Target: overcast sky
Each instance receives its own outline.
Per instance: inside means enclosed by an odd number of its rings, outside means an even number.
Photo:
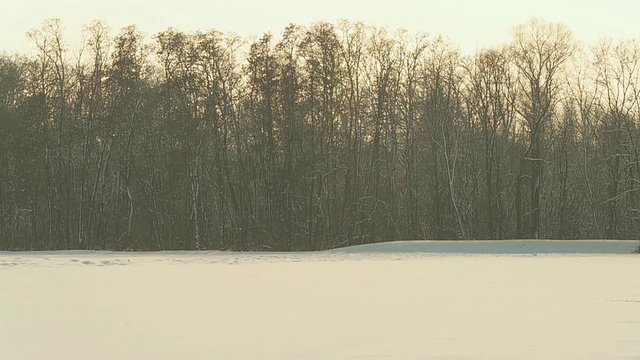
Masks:
[[[216,29],[226,32],[231,31],[243,36],[258,35],[268,31],[278,36],[288,23],[308,25],[320,20],[332,22],[342,18],[385,27],[392,31],[401,28],[447,37],[465,53],[472,53],[481,48],[510,41],[512,27],[535,17],[552,22],[560,22],[568,26],[578,40],[589,45],[603,37],[620,38],[640,38],[640,1],[628,0],[404,0],[196,0],[13,0],[0,11],[0,51],[25,53],[33,50],[25,32],[40,27],[45,18],[61,18],[65,27],[65,37],[71,49],[79,45],[79,34],[83,25],[98,19],[106,21],[112,27],[112,34],[116,34],[122,27],[134,24],[150,36],[171,26],[184,31]]]

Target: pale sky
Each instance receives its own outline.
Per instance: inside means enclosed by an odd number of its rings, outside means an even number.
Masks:
[[[61,18],[65,27],[65,38],[71,50],[79,45],[79,34],[83,25],[97,19],[106,21],[112,29],[112,35],[117,34],[122,27],[133,24],[149,35],[174,27],[185,32],[214,29],[226,32],[234,32],[244,37],[257,36],[268,31],[278,36],[288,23],[308,25],[321,20],[333,23],[342,18],[385,27],[392,32],[399,28],[445,36],[465,53],[470,54],[483,47],[499,45],[510,41],[512,27],[537,17],[550,22],[562,22],[572,30],[576,39],[588,45],[595,44],[602,36],[617,39],[640,38],[640,1],[628,0],[402,0],[191,0],[21,0],[2,7],[0,14],[0,51],[27,53],[33,50],[25,32],[40,27],[45,18]]]

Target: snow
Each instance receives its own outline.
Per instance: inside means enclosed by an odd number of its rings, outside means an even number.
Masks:
[[[639,241],[625,240],[494,240],[484,241],[405,241],[370,244],[337,249],[331,251],[343,253],[366,253],[373,252],[396,253],[448,253],[477,254],[544,254],[550,253],[589,254],[599,253],[608,254],[630,254],[640,245]]]
[[[487,243],[483,253],[479,242],[404,242],[369,245],[316,253],[153,252],[149,253],[79,252],[0,252],[0,359],[589,359],[640,359],[640,255],[616,253],[624,249],[637,247],[637,242],[552,242],[502,241]],[[543,247],[541,254],[531,251]]]

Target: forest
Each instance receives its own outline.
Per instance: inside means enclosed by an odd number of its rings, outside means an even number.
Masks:
[[[32,55],[0,53],[0,250],[167,250],[308,251],[393,240],[450,239],[640,239],[640,49],[637,41],[604,39],[591,48],[579,44],[566,26],[537,19],[513,27],[511,42],[465,55],[443,37],[378,27],[345,20],[335,24],[289,25],[278,37],[268,33],[250,40],[214,30],[187,33],[171,28],[150,37],[131,25],[113,35],[107,23],[95,21],[85,26],[82,43],[69,50],[61,19],[48,19],[27,34],[35,50]]]

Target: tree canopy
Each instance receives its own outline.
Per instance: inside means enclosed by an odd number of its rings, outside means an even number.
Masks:
[[[171,28],[148,38],[132,25],[112,35],[107,24],[95,21],[85,27],[84,41],[79,51],[69,51],[61,20],[50,19],[28,34],[36,50],[35,56],[0,55],[0,249],[89,249],[134,250],[196,249],[273,250],[315,250],[391,240],[545,238],[572,239],[636,239],[640,238],[640,48],[636,40],[604,40],[592,50],[579,47],[566,26],[536,20],[514,27],[512,42],[465,56],[441,37],[397,31],[347,21],[288,26],[278,38],[269,33],[251,40],[213,30],[187,33]]]

